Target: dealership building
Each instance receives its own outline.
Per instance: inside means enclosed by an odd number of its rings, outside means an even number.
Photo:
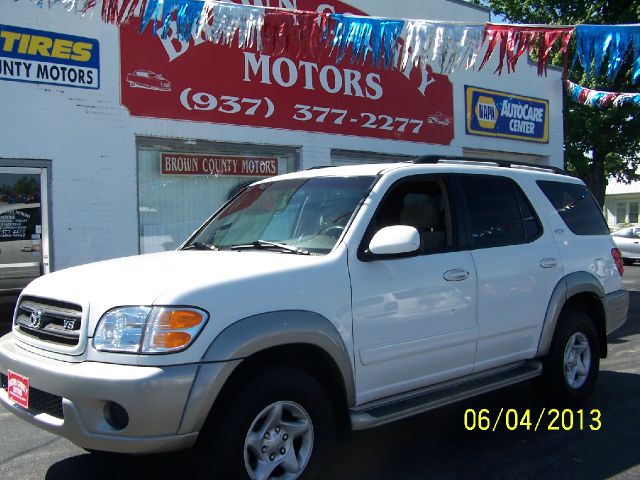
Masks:
[[[341,61],[308,61],[215,44],[197,38],[186,41],[155,36],[149,27],[140,35],[136,21],[118,27],[101,21],[99,8],[89,17],[67,12],[63,7],[38,8],[30,1],[4,2],[0,16],[0,111],[2,126],[0,146],[0,275],[1,281],[28,271],[32,275],[108,258],[174,249],[241,186],[261,178],[319,166],[407,160],[425,154],[507,159],[563,167],[562,72],[549,67],[547,75],[538,76],[536,64],[523,58],[512,73],[493,74],[498,62],[494,57],[481,71],[458,69],[447,75],[420,68],[402,72]],[[234,3],[391,18],[422,19],[480,24],[490,20],[489,10],[458,0],[286,0],[238,1]]]

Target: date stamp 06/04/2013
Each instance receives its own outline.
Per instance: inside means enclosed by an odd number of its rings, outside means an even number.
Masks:
[[[493,431],[504,428],[510,431],[520,430],[533,431],[570,431],[574,430],[585,431],[600,431],[603,426],[602,412],[598,409],[580,409],[576,410],[570,409],[542,408],[539,412],[531,409],[522,410],[502,408],[500,410],[480,409],[467,409],[464,414],[464,428],[469,431],[477,430],[484,431]]]

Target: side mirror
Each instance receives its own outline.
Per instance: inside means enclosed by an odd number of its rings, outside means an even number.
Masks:
[[[375,255],[395,255],[413,253],[418,251],[420,247],[420,235],[416,228],[410,226],[400,225],[396,225],[383,228],[376,233],[371,240],[369,246],[369,251]]]

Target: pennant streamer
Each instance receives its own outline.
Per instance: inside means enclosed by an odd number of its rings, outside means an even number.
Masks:
[[[573,101],[579,104],[589,106],[600,109],[611,107],[618,107],[625,104],[631,104],[640,105],[640,93],[619,93],[599,91],[582,87],[568,80],[565,83],[567,91]]]
[[[494,73],[502,74],[506,61],[507,73],[514,71],[519,58],[526,53],[537,53],[538,75],[545,74],[552,47],[558,42],[565,57],[565,79],[567,68],[567,48],[574,29],[577,37],[577,57],[588,74],[599,75],[604,68],[609,81],[617,77],[627,58],[631,60],[631,76],[634,83],[640,81],[640,25],[579,25],[575,27],[483,24],[471,25],[453,22],[436,22],[421,20],[394,20],[351,15],[331,14],[249,6],[212,0],[101,0],[101,16],[104,22],[120,25],[137,17],[141,33],[153,22],[153,33],[165,38],[172,32],[180,41],[188,41],[191,36],[202,36],[213,43],[231,46],[237,37],[238,48],[255,48],[261,53],[315,59],[327,48],[336,53],[336,63],[341,63],[347,55],[352,64],[364,64],[369,56],[371,66],[398,69],[431,67],[435,72],[447,75],[459,67],[472,68],[482,47],[487,45],[479,70],[483,68],[499,46],[499,64]],[[630,104],[640,105],[640,94],[603,92],[584,88],[567,80],[566,88],[574,102],[599,108]],[[69,11],[91,13],[99,0],[30,0],[40,7],[60,5]]]
[[[264,21],[265,9],[221,2],[213,0],[205,0],[200,19],[198,35],[204,33],[206,39],[215,44],[231,45],[237,34],[238,48],[252,48],[256,43],[259,50],[261,49],[260,36]]]
[[[332,14],[331,18],[335,23],[332,44],[338,51],[336,63],[340,63],[346,55],[347,50],[351,49],[351,56],[350,60],[352,64],[358,63],[364,64],[367,56],[371,55],[371,64],[379,68],[383,62],[385,68],[389,68],[396,58],[396,48],[399,37],[404,27],[404,21],[396,20],[388,20],[366,17],[336,14]]]
[[[526,52],[532,53],[537,45],[538,48],[538,75],[546,74],[547,63],[552,47],[560,39],[560,51],[565,54],[565,67],[568,44],[573,32],[573,27],[565,27],[510,25],[504,25],[486,24],[485,31],[485,39],[488,43],[486,52],[479,69],[482,69],[494,52],[498,42],[500,42],[499,64],[494,73],[501,74],[506,60],[508,73],[514,71],[518,59]]]
[[[292,57],[301,57],[317,59],[324,45],[324,40],[330,27],[331,14],[322,14],[313,12],[289,11],[270,9],[265,12],[264,23],[261,32],[262,53],[280,55],[286,54]]]
[[[437,73],[448,74],[460,67],[467,69],[474,65],[478,51],[483,42],[484,25],[468,25],[448,23],[439,23],[424,21],[408,21],[406,28],[407,33],[402,53],[401,68],[404,72],[408,64],[412,64],[415,68],[425,68],[428,63]]]
[[[640,25],[578,25],[576,29],[577,39],[577,55],[585,71],[589,74],[593,71],[598,76],[601,72],[605,57],[608,57],[607,72],[607,78],[611,81],[617,76],[627,55],[632,54],[632,82],[636,83],[640,78]]]

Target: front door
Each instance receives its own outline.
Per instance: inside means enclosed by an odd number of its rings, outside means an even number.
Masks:
[[[49,271],[48,224],[47,169],[43,168],[2,167],[0,169],[0,299],[16,297],[23,288],[32,280]]]
[[[476,272],[470,251],[456,248],[455,222],[450,202],[451,196],[446,180],[427,176],[405,178],[394,185],[379,207],[365,240],[381,228],[394,225],[407,225],[415,227],[421,235],[421,252],[409,258],[373,258],[363,262],[354,252],[350,252],[349,266],[352,285],[352,299],[356,379],[359,404],[409,391],[471,373],[476,352],[477,338],[476,307]]]

